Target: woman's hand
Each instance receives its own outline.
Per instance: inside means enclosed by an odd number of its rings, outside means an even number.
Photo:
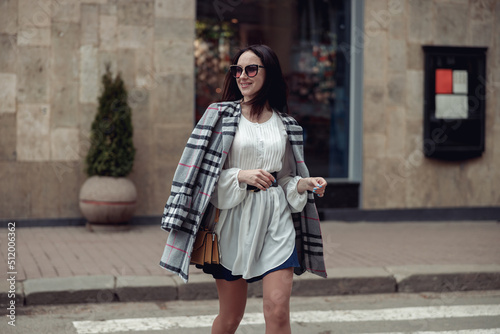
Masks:
[[[245,183],[249,185],[255,186],[261,190],[265,190],[271,186],[273,182],[277,182],[273,176],[268,172],[264,170],[260,169],[256,169],[254,170],[240,170],[238,174],[238,181],[241,183]]]
[[[319,197],[323,197],[326,189],[327,183],[325,179],[321,177],[310,177],[308,178],[304,178],[299,180],[297,184],[297,190],[299,193],[303,193],[305,191],[311,191]]]

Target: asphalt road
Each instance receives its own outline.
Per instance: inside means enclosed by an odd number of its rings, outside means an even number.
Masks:
[[[500,291],[488,291],[486,292],[467,292],[406,294],[402,293],[392,294],[322,297],[292,297],[292,333],[322,334],[343,333],[367,333],[484,334],[500,333]],[[167,333],[178,334],[210,333],[209,325],[217,311],[217,300],[208,301],[189,301],[129,303],[82,304],[51,306],[35,306],[16,309],[15,327],[8,324],[9,318],[4,315],[0,326],[0,333],[38,334],[87,333]],[[264,333],[261,299],[249,299],[245,317],[237,333],[244,334]]]

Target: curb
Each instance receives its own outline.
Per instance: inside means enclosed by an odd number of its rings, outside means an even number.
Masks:
[[[446,292],[488,290],[500,290],[500,265],[421,265],[417,266],[404,266],[361,268],[337,268],[329,270],[330,276],[326,279],[308,273],[294,277],[292,296],[323,296],[389,293]],[[191,275],[189,284],[184,284],[182,280],[176,276],[79,276],[63,278],[50,278],[30,279],[16,283],[16,294],[15,299],[17,305],[48,305],[80,303],[192,300],[217,299],[217,292],[214,279],[201,273]],[[0,282],[0,306],[7,306],[11,303],[6,282]],[[249,285],[248,297],[262,297],[262,281]]]

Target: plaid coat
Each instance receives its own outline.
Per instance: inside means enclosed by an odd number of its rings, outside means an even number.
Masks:
[[[231,146],[240,120],[241,111],[239,102],[221,102],[210,105],[191,134],[174,175],[170,195],[164,209],[161,225],[162,229],[170,232],[167,241],[160,263],[160,266],[179,275],[186,283],[188,280],[190,257],[197,232],[204,218],[209,217],[212,206],[209,202],[222,168]],[[322,277],[326,277],[326,273],[323,256],[323,249],[319,219],[314,200],[314,194],[309,192],[306,206],[302,212],[292,214],[296,235],[296,247],[301,267],[295,269],[295,273],[299,275],[307,270]],[[296,120],[286,114],[279,114],[286,129],[296,162],[297,174],[304,178],[310,175],[304,162],[303,147],[303,132]]]

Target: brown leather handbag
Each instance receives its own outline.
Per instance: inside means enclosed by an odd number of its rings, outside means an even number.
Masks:
[[[220,210],[216,208],[215,218],[213,227],[213,231],[206,228],[202,228],[198,231],[191,256],[191,264],[196,264],[200,265],[209,264],[220,264],[218,241],[217,235],[215,232],[215,226],[218,222],[219,218]]]

